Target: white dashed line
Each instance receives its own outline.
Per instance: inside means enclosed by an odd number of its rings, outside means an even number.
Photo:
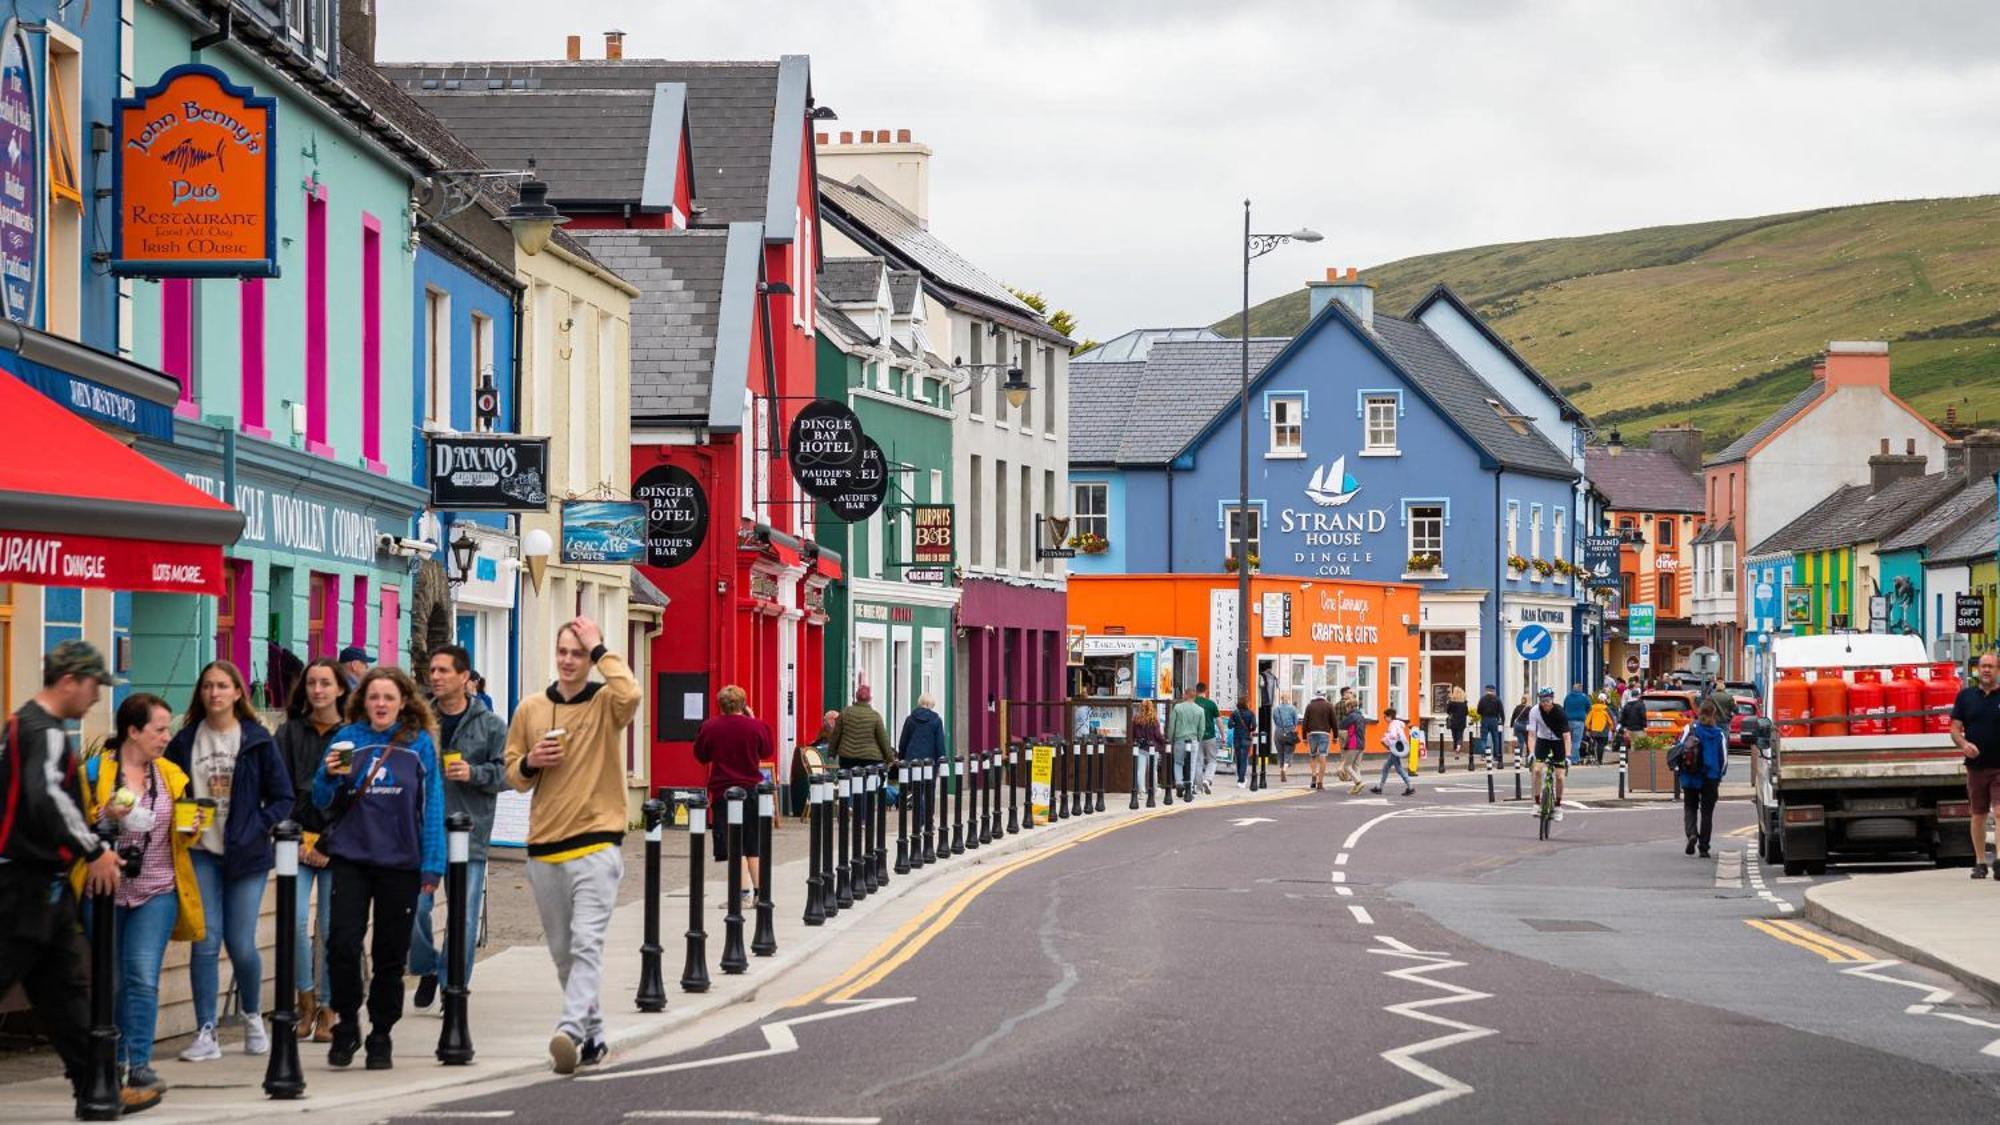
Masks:
[[[1336,865],[1344,865],[1347,863],[1349,856],[1347,852],[1342,852],[1336,855],[1335,862]]]
[[[1353,892],[1352,889],[1346,886],[1335,886],[1335,891],[1336,895],[1343,896],[1352,896]]]
[[[1347,907],[1358,924],[1365,925],[1373,925],[1373,920],[1366,908],[1352,904]]]
[[[1344,883],[1346,880],[1346,873],[1341,871],[1335,871],[1331,873],[1331,878],[1334,883]]]
[[[1747,857],[1745,868],[1750,888],[1762,899],[1773,905],[1782,913],[1789,914],[1795,911],[1795,905],[1768,889],[1763,878],[1760,857],[1753,854]]]

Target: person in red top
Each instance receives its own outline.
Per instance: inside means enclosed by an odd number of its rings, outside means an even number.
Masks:
[[[760,763],[774,760],[774,746],[768,726],[748,713],[746,693],[740,686],[727,685],[717,695],[719,714],[702,723],[692,748],[695,759],[709,767],[708,796],[717,860],[726,859],[726,807],[723,796],[730,787],[740,787],[749,794],[744,811],[744,823],[749,826],[756,814],[755,788],[763,779]],[[743,892],[747,898],[761,877],[759,861],[747,853],[744,858],[748,873]]]

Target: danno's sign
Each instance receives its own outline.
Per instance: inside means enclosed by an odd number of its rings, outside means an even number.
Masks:
[[[443,511],[542,511],[547,509],[546,467],[549,439],[514,436],[435,434],[430,435],[429,471],[432,508]]]
[[[114,101],[112,270],[120,275],[153,277],[277,277],[275,205],[276,101],[230,82],[222,70],[192,62],[168,69],[156,84]]]

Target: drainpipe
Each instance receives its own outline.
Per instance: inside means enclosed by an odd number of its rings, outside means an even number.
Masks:
[[[1167,518],[1166,527],[1167,573],[1174,573],[1174,471],[1170,462],[1166,471]]]
[[[1501,690],[1503,703],[1506,697],[1502,661],[1504,657],[1504,609],[1502,605],[1502,592],[1504,579],[1505,557],[1496,548],[1495,559],[1495,625],[1491,642],[1493,658],[1490,674],[1496,681],[1496,686]],[[1501,472],[1497,470],[1494,474],[1494,511],[1498,518],[1504,519],[1504,509],[1502,505]],[[1496,543],[1505,542],[1497,534]]]

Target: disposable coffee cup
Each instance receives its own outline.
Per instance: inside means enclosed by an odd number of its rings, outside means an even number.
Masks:
[[[181,834],[192,834],[195,823],[197,806],[195,800],[183,798],[175,801],[173,808],[173,822],[175,831]]]
[[[442,759],[443,765],[447,768],[458,764],[463,761],[463,756],[461,752],[453,751],[448,751],[443,754]]]
[[[545,734],[544,738],[560,742],[566,735],[566,728],[559,727],[548,730]]]
[[[338,759],[343,770],[348,770],[352,769],[355,746],[351,741],[341,741],[333,744],[332,749],[339,755]]]
[[[207,797],[196,798],[195,805],[199,808],[204,825],[213,824],[218,804],[215,799]]]

